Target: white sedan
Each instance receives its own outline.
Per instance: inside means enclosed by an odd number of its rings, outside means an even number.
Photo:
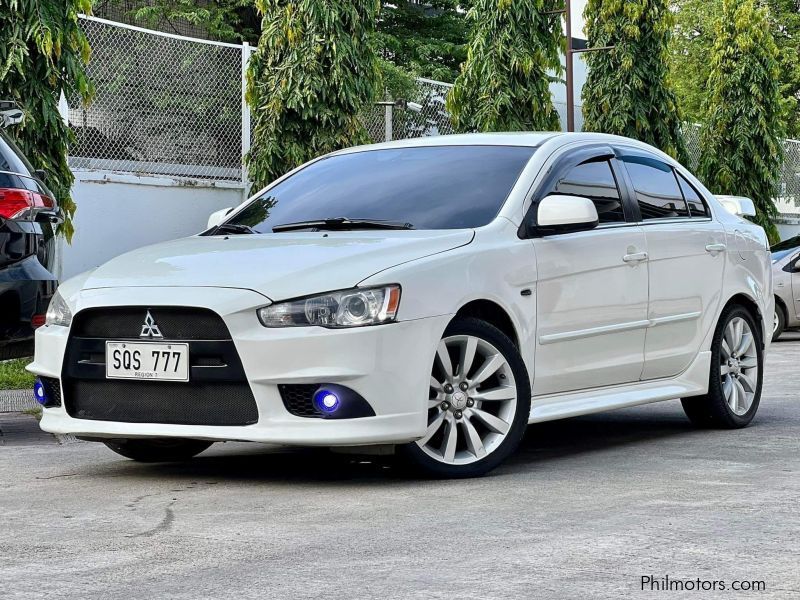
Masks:
[[[132,251],[63,284],[37,334],[35,362],[28,368],[39,376],[35,392],[43,406],[42,429],[102,442],[123,456],[146,461],[187,459],[223,439],[396,452],[400,458],[437,477],[483,475],[515,451],[528,424],[681,397],[687,416],[697,425],[737,429],[750,423],[758,408],[774,307],[769,252],[763,230],[725,208],[691,173],[664,153],[635,140],[599,134],[530,133],[450,136],[409,140],[343,150],[314,160],[277,180],[236,209],[213,215],[205,233]]]

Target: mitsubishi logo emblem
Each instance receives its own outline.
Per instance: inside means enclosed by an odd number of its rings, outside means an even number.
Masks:
[[[148,309],[146,316],[140,335],[141,338],[151,338],[164,339],[157,324],[156,323],[149,310]]]

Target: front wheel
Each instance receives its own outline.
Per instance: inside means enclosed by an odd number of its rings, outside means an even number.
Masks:
[[[713,338],[711,350],[712,357],[708,393],[702,396],[686,398],[681,401],[687,417],[697,426],[727,428],[739,428],[748,425],[756,414],[760,401],[763,376],[763,347],[760,331],[752,315],[742,306],[734,305],[724,310]]]
[[[109,440],[104,442],[107,447],[116,453],[139,462],[175,462],[187,460],[199,454],[211,446],[213,442],[178,438],[161,438],[159,439],[119,439]]]
[[[786,320],[783,309],[776,303],[774,311],[772,336],[771,340],[774,342],[779,338],[785,329]]]
[[[418,441],[399,447],[398,454],[426,474],[446,478],[471,477],[483,475],[497,466],[517,448],[526,428],[530,410],[530,384],[526,367],[514,343],[496,327],[475,318],[455,319],[448,327],[438,347],[431,373],[427,408],[428,426],[424,436]]]

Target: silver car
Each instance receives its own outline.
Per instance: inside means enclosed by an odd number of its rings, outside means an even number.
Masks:
[[[773,342],[787,329],[800,327],[800,236],[796,236],[778,243],[771,247],[775,300],[775,313],[773,321]]]

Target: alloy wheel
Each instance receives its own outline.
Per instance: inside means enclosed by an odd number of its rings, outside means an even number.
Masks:
[[[734,414],[741,416],[748,412],[754,400],[757,388],[759,375],[757,348],[757,341],[747,321],[740,317],[735,317],[727,324],[722,338],[720,358],[720,372],[723,394],[728,405]]]
[[[425,453],[439,462],[456,465],[465,465],[481,460],[497,448],[507,436],[512,426],[517,408],[517,387],[511,367],[505,357],[494,345],[479,337],[468,335],[457,335],[443,338],[439,344],[431,375],[428,405],[428,427],[424,436],[416,442]]]
[[[779,326],[779,318],[777,310],[779,310],[776,308],[774,312],[773,319],[773,326],[772,333],[774,334],[777,330]]]

